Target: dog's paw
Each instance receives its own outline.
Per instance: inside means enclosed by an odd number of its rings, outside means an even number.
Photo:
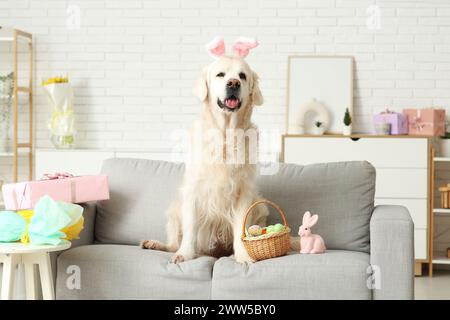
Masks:
[[[171,258],[170,262],[176,264],[190,260],[196,258],[196,254],[194,252],[188,251],[177,251]]]
[[[243,264],[250,263],[254,263],[255,261],[255,260],[251,258],[248,254],[242,254],[236,255],[235,253],[235,258],[236,262]]]
[[[140,247],[143,249],[157,250],[161,250],[162,249],[162,245],[159,241],[153,240],[142,240],[140,243]]]
[[[234,258],[236,261],[236,262],[244,264],[247,263],[251,263],[255,262],[255,260],[251,258],[246,249],[242,246],[236,246],[235,244],[234,249]]]
[[[185,260],[184,256],[179,254],[176,254],[171,257],[170,262],[176,264],[184,262]]]

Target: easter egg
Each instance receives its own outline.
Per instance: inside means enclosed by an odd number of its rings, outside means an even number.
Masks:
[[[267,228],[263,228],[261,232],[261,234],[264,234],[262,235],[267,234]]]
[[[274,226],[272,225],[270,225],[266,227],[267,233],[273,233],[274,231]]]
[[[252,236],[257,236],[261,235],[262,232],[262,228],[258,225],[253,225],[248,228],[248,234]]]
[[[273,231],[276,232],[280,232],[284,230],[284,225],[283,225],[279,223],[273,226]]]

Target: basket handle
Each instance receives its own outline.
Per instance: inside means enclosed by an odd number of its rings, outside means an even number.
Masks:
[[[283,211],[278,205],[271,201],[269,200],[263,199],[253,203],[247,210],[245,214],[245,216],[242,229],[242,238],[246,237],[245,236],[245,229],[248,217],[251,212],[254,208],[255,207],[260,204],[265,203],[270,205],[276,209],[280,215],[283,221],[284,226],[288,228],[288,224],[285,215]]]

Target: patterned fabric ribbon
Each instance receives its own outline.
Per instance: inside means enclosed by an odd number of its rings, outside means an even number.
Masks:
[[[47,173],[43,174],[43,177],[39,180],[51,180],[64,179],[74,177],[72,174],[65,172],[58,172],[54,173]]]
[[[413,121],[411,123],[416,129],[419,132],[421,132],[425,126],[427,124],[423,122],[420,117],[414,117]]]
[[[383,114],[393,114],[396,112],[389,110],[387,107],[386,110],[380,113]]]
[[[412,126],[416,128],[417,132],[421,132],[424,128],[425,126],[429,125],[433,125],[433,123],[431,122],[426,122],[422,121],[421,116],[421,109],[417,110],[417,114],[410,123]]]

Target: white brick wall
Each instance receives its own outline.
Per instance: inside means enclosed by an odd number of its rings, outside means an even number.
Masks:
[[[355,130],[365,132],[371,131],[370,119],[372,115],[388,107],[397,110],[407,107],[443,106],[450,112],[450,1],[440,0],[184,0],[0,0],[0,25],[17,27],[33,33],[35,37],[35,72],[36,146],[49,147],[46,123],[50,110],[40,85],[42,77],[68,73],[75,88],[78,135],[78,147],[144,149],[170,147],[174,142],[170,139],[172,131],[181,127],[187,128],[200,109],[200,105],[192,95],[191,89],[202,67],[211,61],[203,47],[213,36],[223,35],[229,45],[238,35],[256,36],[262,44],[247,58],[260,77],[266,105],[256,109],[255,119],[261,129],[284,131],[286,68],[287,54],[323,54],[354,55],[356,62],[355,87]],[[381,11],[380,29],[370,30],[367,25],[369,17],[368,8],[376,3]],[[67,28],[68,8],[80,8],[80,29]],[[10,159],[0,159],[0,179],[10,179]],[[439,178],[443,181],[449,177],[449,172],[444,170]]]
[[[223,35],[229,43],[240,35],[256,36],[262,44],[247,59],[260,75],[266,105],[256,110],[255,119],[262,129],[284,130],[284,114],[286,63],[288,54],[331,54],[354,55],[356,60],[355,93],[355,130],[369,132],[371,115],[387,107],[399,110],[406,106],[450,106],[450,2],[438,1],[399,0],[395,1],[353,0],[243,0],[229,1],[207,0],[150,0],[146,1],[82,0],[0,0],[0,25],[14,26],[32,32],[35,36],[36,75],[35,79],[36,103],[36,146],[42,147],[50,146],[45,121],[50,111],[39,83],[42,77],[68,73],[75,88],[78,129],[77,143],[79,147],[157,148],[171,146],[170,131],[180,127],[187,127],[201,107],[190,91],[202,66],[211,61],[204,51],[204,44],[216,35]],[[366,9],[376,3],[381,11],[381,29],[370,30],[367,26],[369,15]],[[68,8],[80,8],[80,29],[67,28]]]

